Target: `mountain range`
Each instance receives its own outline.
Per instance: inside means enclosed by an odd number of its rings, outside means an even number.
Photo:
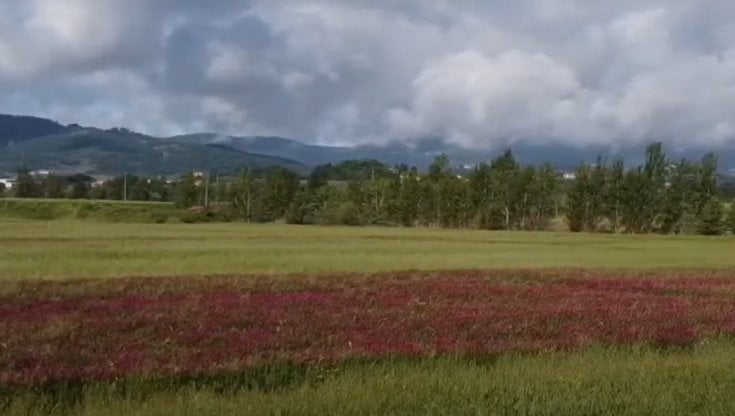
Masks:
[[[73,124],[63,125],[51,120],[29,116],[0,115],[0,174],[10,175],[22,165],[32,169],[45,169],[63,173],[82,173],[102,175],[118,175],[124,173],[143,175],[175,175],[189,171],[206,171],[230,174],[246,168],[261,168],[280,166],[304,173],[317,165],[352,159],[375,159],[390,165],[403,163],[425,169],[438,154],[446,153],[458,168],[467,168],[479,162],[490,160],[505,149],[466,149],[438,139],[426,139],[412,146],[397,142],[383,146],[369,145],[351,147],[343,146],[321,146],[281,137],[239,136],[227,136],[214,133],[201,133],[159,138],[122,128],[104,129]],[[539,164],[548,161],[563,170],[571,170],[582,162],[592,162],[600,154],[609,157],[623,156],[628,164],[636,164],[642,161],[644,146],[629,147],[616,151],[603,147],[580,148],[560,145],[536,145],[518,144],[511,148],[522,163]],[[691,148],[676,151],[668,149],[671,159],[698,159],[708,150],[717,151],[722,172],[735,172],[735,145],[718,149]]]

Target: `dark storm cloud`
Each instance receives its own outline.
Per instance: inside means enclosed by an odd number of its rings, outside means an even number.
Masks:
[[[561,142],[580,145],[637,143],[656,139],[682,145],[729,143],[735,135],[735,19],[735,4],[722,0],[617,1],[553,0],[484,1],[476,0],[340,0],[243,1],[153,0],[0,0],[0,112],[37,114],[71,122],[104,126],[123,125],[159,135],[205,130],[236,134],[277,134],[317,141],[349,143],[442,137],[470,147],[500,146],[513,141]]]

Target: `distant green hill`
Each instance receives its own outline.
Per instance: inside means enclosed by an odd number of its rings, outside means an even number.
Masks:
[[[68,130],[69,128],[50,120],[36,117],[7,115],[0,114],[0,146],[11,144],[33,138],[43,136],[62,133]]]
[[[194,170],[231,174],[246,168],[258,169],[279,166],[306,173],[314,166],[348,160],[376,160],[390,165],[405,164],[426,169],[436,156],[442,153],[447,154],[456,168],[469,169],[477,163],[489,161],[504,151],[505,147],[489,146],[485,149],[468,149],[452,144],[441,138],[428,138],[412,144],[396,141],[385,145],[331,146],[311,144],[283,137],[229,136],[211,133],[188,134],[166,138],[157,138],[121,128],[105,130],[74,125],[64,126],[54,121],[36,117],[0,115],[0,176],[14,173],[22,162],[31,169],[49,169],[67,173],[79,173],[116,175],[124,172],[141,175],[175,175]],[[561,170],[573,170],[582,162],[593,163],[599,155],[612,159],[620,157],[624,158],[628,167],[643,163],[644,145],[633,145],[615,149],[602,146],[577,147],[558,144],[532,144],[516,143],[511,149],[521,163],[537,165],[549,161]],[[728,144],[713,149],[696,147],[667,149],[672,160],[687,159],[698,159],[709,150],[717,153],[723,181],[731,181],[735,174],[735,146]]]
[[[62,126],[44,119],[26,118],[19,119],[13,116],[0,116],[0,172],[12,173],[22,164],[31,169],[48,169],[61,172],[77,172],[112,175],[126,173],[142,175],[175,175],[189,171],[208,171],[229,174],[248,168],[256,169],[279,166],[302,172],[308,171],[308,167],[297,161],[285,158],[252,153],[215,144],[184,140],[156,138],[122,129],[103,130],[76,126]],[[35,132],[42,134],[37,137],[27,137]]]

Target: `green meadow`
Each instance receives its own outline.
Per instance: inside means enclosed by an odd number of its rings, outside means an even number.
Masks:
[[[133,276],[274,273],[367,272],[414,269],[429,270],[512,268],[551,268],[572,267],[618,269],[623,268],[726,268],[735,266],[735,239],[728,237],[639,236],[604,234],[583,234],[548,232],[497,232],[472,230],[324,227],[312,226],[226,224],[124,224],[72,221],[0,221],[0,275],[4,279],[42,279],[103,278]]]
[[[732,415],[735,409],[735,343],[723,337],[683,348],[659,349],[645,345],[596,347],[580,351],[513,354],[474,359],[440,356],[408,360],[390,359],[312,368],[293,376],[278,377],[266,383],[228,383],[226,387],[200,380],[189,383],[152,382],[147,379],[124,380],[111,384],[86,385],[74,390],[73,400],[63,400],[63,393],[48,394],[44,389],[0,395],[0,414],[12,415],[449,415]],[[0,278],[6,281],[89,279],[170,276],[273,274],[273,278],[296,273],[359,272],[422,270],[541,268],[548,269],[581,268],[596,270],[726,270],[735,268],[735,239],[726,237],[639,236],[603,234],[541,233],[392,228],[363,228],[237,224],[127,224],[77,220],[49,221],[0,221]]]

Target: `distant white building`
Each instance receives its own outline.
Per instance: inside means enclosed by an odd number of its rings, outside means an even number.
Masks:
[[[571,181],[576,180],[576,173],[572,172],[565,172],[564,174],[563,172],[562,178],[567,181]]]
[[[0,178],[0,184],[4,185],[5,189],[8,190],[12,189],[14,186],[16,182],[16,180],[15,179],[7,178]]]
[[[52,174],[50,170],[43,169],[39,169],[41,170],[34,170],[30,172],[31,175],[37,177],[47,177]]]

